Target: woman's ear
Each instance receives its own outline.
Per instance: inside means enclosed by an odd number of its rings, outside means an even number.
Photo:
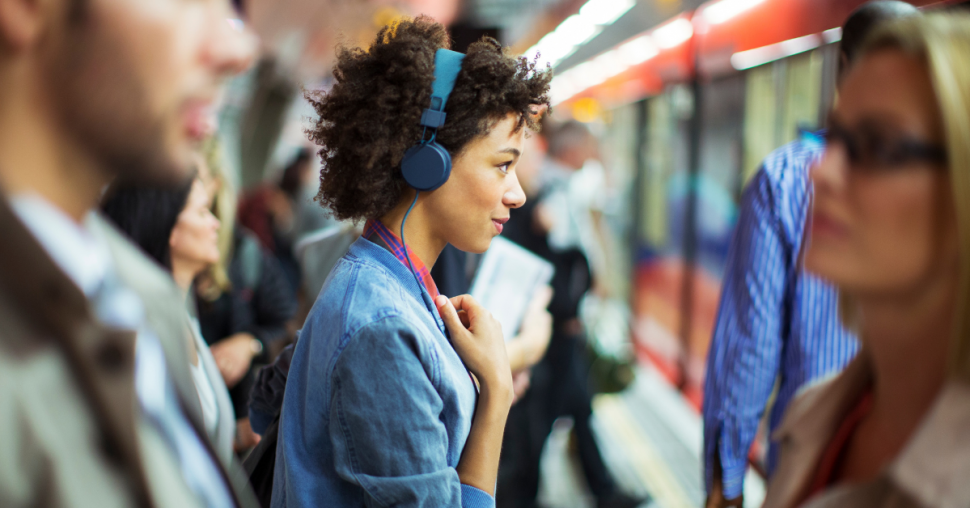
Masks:
[[[544,104],[540,105],[531,107],[531,113],[535,121],[539,121],[539,120],[549,109],[549,104]]]

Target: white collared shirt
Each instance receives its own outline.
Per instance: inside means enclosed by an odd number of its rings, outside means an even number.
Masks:
[[[86,226],[75,221],[64,212],[41,197],[33,194],[23,194],[11,197],[9,201],[12,209],[56,263],[75,284],[89,297],[99,288],[111,264],[111,258],[108,249],[98,242]],[[89,212],[86,216],[87,221],[93,212]]]
[[[819,461],[837,429],[872,381],[872,369],[865,349],[838,376],[808,389],[793,401],[773,438],[781,444],[780,461],[768,487],[765,508],[942,508],[965,508],[970,506],[970,384],[955,380],[948,381],[901,452],[873,481],[855,484],[837,484],[805,500],[805,493],[815,476]]]

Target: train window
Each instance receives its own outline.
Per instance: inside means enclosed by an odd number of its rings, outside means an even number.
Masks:
[[[746,183],[758,168],[762,160],[775,149],[795,139],[799,128],[816,129],[821,128],[820,121],[831,101],[833,73],[830,68],[834,53],[827,48],[823,48],[746,71],[746,95],[742,173],[742,181]]]

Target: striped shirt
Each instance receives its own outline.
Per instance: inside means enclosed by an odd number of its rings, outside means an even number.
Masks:
[[[709,493],[713,482],[714,457],[720,457],[724,495],[729,499],[741,495],[748,453],[777,380],[778,392],[768,420],[772,432],[779,424],[787,406],[798,390],[807,383],[841,370],[854,356],[858,347],[856,339],[841,326],[838,313],[837,294],[833,288],[801,270],[801,253],[810,197],[809,168],[822,155],[823,145],[807,138],[782,147],[768,156],[743,193],[739,219],[730,248],[718,315],[708,357],[703,406],[704,430],[705,478]],[[770,476],[777,461],[777,447],[769,446],[766,470]]]
[[[428,268],[413,252],[410,248],[405,246],[397,235],[392,232],[378,220],[368,220],[365,224],[363,237],[372,241],[378,239],[383,243],[398,260],[402,262],[405,266],[410,268],[406,254],[409,255],[411,263],[415,272],[422,282],[425,288],[433,301],[439,294],[435,283],[431,276]]]

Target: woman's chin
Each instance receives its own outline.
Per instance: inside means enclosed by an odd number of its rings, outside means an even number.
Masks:
[[[487,251],[491,244],[493,237],[489,237],[471,242],[459,244],[452,243],[453,246],[462,251],[475,254],[482,254]]]
[[[804,257],[804,269],[816,276],[825,279],[829,281],[838,280],[841,270],[845,263],[845,257],[827,251],[812,244],[809,248]]]

